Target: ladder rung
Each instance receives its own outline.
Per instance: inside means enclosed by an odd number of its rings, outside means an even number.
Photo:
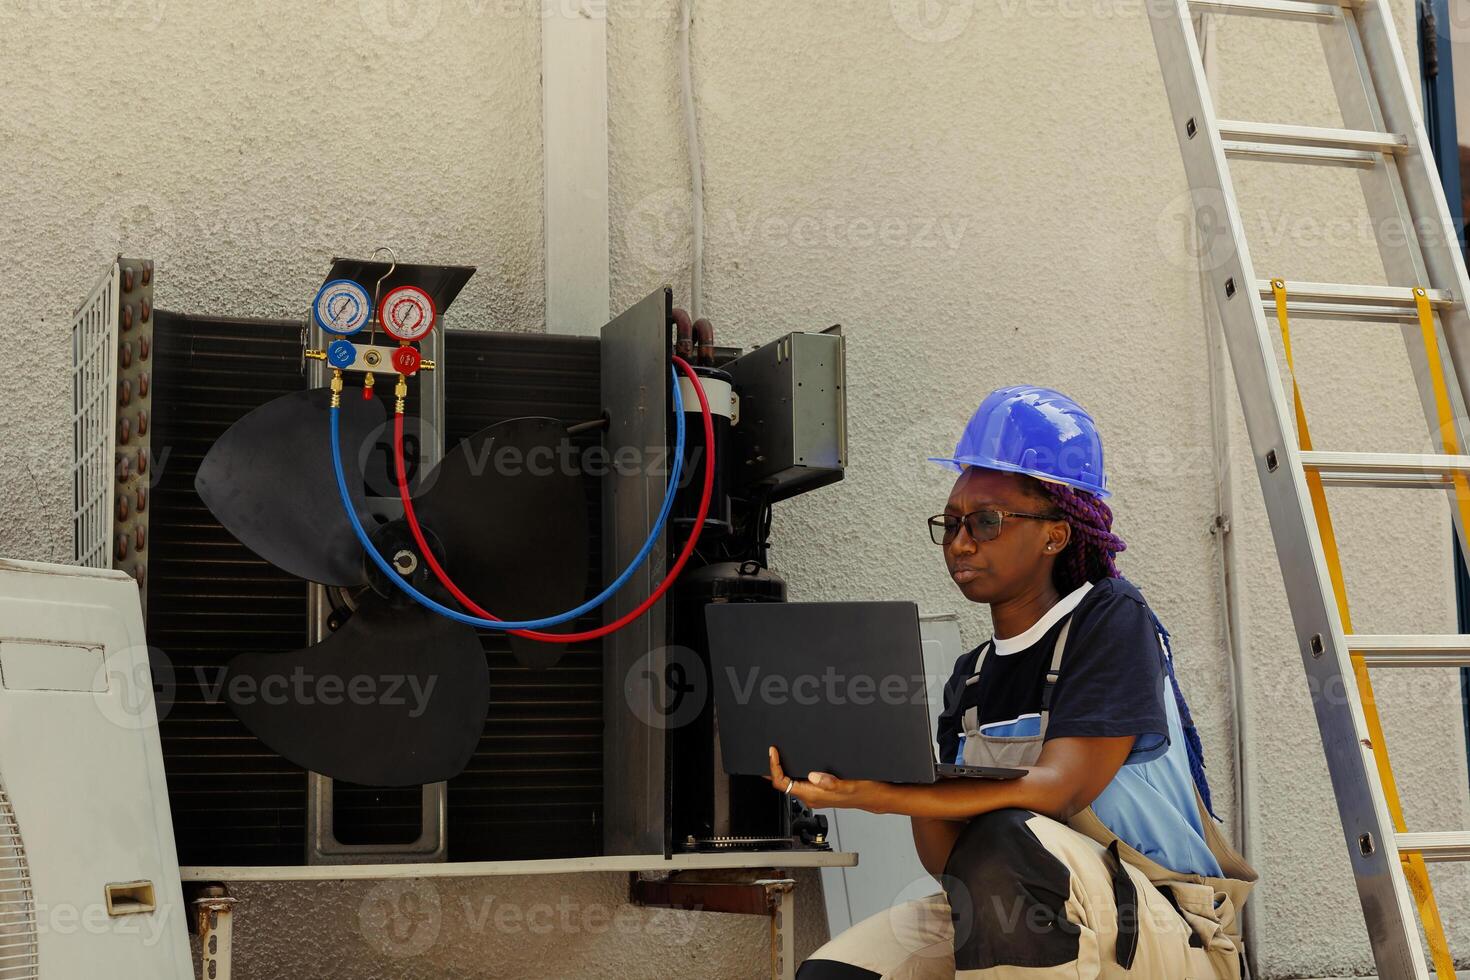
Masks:
[[[1226,140],[1221,145],[1228,156],[1266,161],[1369,168],[1375,166],[1382,158],[1381,154],[1370,151],[1329,147],[1307,146]]]
[[[1348,149],[1378,153],[1393,153],[1405,150],[1408,144],[1407,138],[1402,134],[1281,124],[1220,120],[1218,124],[1221,139],[1251,142],[1282,144],[1297,147]]]
[[[1470,456],[1438,454],[1401,454],[1313,451],[1300,452],[1303,467],[1321,473],[1324,484],[1345,486],[1446,489],[1451,486],[1448,475],[1457,472],[1470,472]]]
[[[1426,861],[1470,861],[1470,832],[1432,832],[1428,833],[1395,834],[1395,842],[1400,853],[1416,852]]]
[[[1308,319],[1322,319],[1346,321],[1363,320],[1377,322],[1392,320],[1417,321],[1417,312],[1414,308],[1338,303],[1328,303],[1307,301],[1297,302],[1288,295],[1288,312],[1293,318]],[[1274,300],[1271,307],[1274,312]]]
[[[1470,666],[1470,635],[1453,634],[1423,635],[1378,635],[1348,634],[1346,638],[1349,653],[1361,655],[1368,667],[1457,667]]]
[[[1330,21],[1342,15],[1342,7],[1357,5],[1353,3],[1309,3],[1304,0],[1190,0],[1189,6],[1195,13],[1210,14],[1236,14],[1247,17],[1270,17],[1280,20],[1299,20]]]
[[[1294,299],[1308,300],[1343,301],[1361,303],[1398,305],[1412,307],[1416,301],[1411,287],[1378,286],[1294,281],[1286,280],[1286,290],[1289,304]],[[1431,289],[1426,292],[1431,305],[1441,306],[1453,303],[1453,294],[1444,290]],[[1262,299],[1271,302],[1274,309],[1274,297],[1270,280],[1257,280],[1257,287]]]

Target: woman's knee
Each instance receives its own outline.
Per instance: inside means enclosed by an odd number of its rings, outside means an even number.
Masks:
[[[860,921],[828,942],[802,964],[797,974],[799,980],[871,980],[894,977],[916,980],[954,976],[949,909],[941,892],[898,904]]]
[[[943,883],[954,917],[956,960],[958,969],[985,969],[997,966],[1045,966],[1071,962],[1077,955],[1080,928],[1066,918],[1065,907],[1071,891],[1071,874],[1066,865],[1047,849],[1027,824],[1041,817],[1027,810],[1005,809],[975,817],[957,840],[946,865]]]

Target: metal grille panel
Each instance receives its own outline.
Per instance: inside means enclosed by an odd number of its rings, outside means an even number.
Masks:
[[[155,477],[147,618],[150,644],[164,651],[172,667],[171,703],[160,703],[160,730],[181,865],[297,865],[305,860],[306,774],[261,745],[211,693],[211,682],[232,656],[245,651],[287,651],[304,645],[309,630],[308,586],[257,558],[216,523],[193,490],[193,477],[205,452],[233,421],[267,400],[302,387],[299,323],[196,317],[156,312]],[[465,773],[449,783],[448,840],[451,861],[584,856],[602,852],[602,647],[594,643],[571,648],[551,667],[522,666],[501,633],[481,638],[491,672],[492,693],[480,746]],[[539,414],[577,423],[601,413],[598,340],[459,330],[445,336],[446,438],[449,444],[505,418]],[[340,838],[358,842],[411,838],[419,830],[418,792],[337,785],[336,823]],[[600,557],[601,491],[594,480],[588,488],[589,551]],[[594,613],[576,624],[584,629],[601,621]],[[578,437],[595,445],[597,433]]]
[[[72,326],[73,360],[73,413],[74,555],[79,565],[97,568],[111,568],[113,524],[112,489],[114,474],[117,340],[120,263],[115,262],[74,315]]]
[[[15,815],[4,786],[0,783],[0,980],[35,980],[39,977],[38,936],[35,902],[26,854]]]

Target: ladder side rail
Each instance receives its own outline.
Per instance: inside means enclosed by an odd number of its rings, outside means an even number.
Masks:
[[[1460,451],[1467,450],[1467,405],[1470,401],[1470,320],[1465,303],[1470,299],[1470,281],[1461,250],[1459,226],[1452,220],[1420,113],[1394,22],[1386,0],[1366,0],[1355,13],[1361,58],[1374,81],[1383,127],[1408,136],[1408,147],[1397,157],[1400,189],[1416,219],[1413,238],[1425,270],[1423,286],[1451,291],[1455,302],[1435,309],[1441,328],[1438,332],[1441,360],[1450,367],[1448,385]],[[1406,343],[1421,352],[1414,365],[1435,445],[1442,450],[1438,418],[1422,357],[1422,343],[1410,324],[1405,325]],[[1460,519],[1456,508],[1455,521],[1470,562],[1470,529],[1459,527]]]
[[[1292,418],[1275,361],[1275,350],[1255,288],[1255,275],[1247,251],[1235,245],[1246,241],[1186,0],[1147,7],[1171,108],[1171,114],[1196,209],[1211,208],[1225,229],[1202,244],[1225,334],[1306,673],[1357,887],[1379,976],[1426,978],[1428,974],[1418,934],[1417,915],[1396,853],[1389,816],[1370,749],[1365,747],[1366,723],[1358,700],[1344,635],[1338,617],[1295,438],[1288,421]]]
[[[1450,324],[1456,312],[1463,320],[1466,294],[1457,286],[1438,281],[1425,253],[1439,235],[1435,221],[1424,222],[1423,202],[1410,194],[1414,168],[1424,156],[1425,138],[1422,128],[1399,128],[1406,120],[1385,110],[1400,86],[1394,81],[1403,61],[1390,55],[1398,49],[1397,35],[1373,37],[1382,21],[1361,24],[1356,13],[1348,11],[1334,23],[1321,25],[1319,32],[1345,126],[1402,135],[1408,140],[1399,154],[1380,156],[1377,166],[1359,171],[1361,187],[1373,225],[1380,258],[1391,283],[1446,290],[1454,297],[1451,303],[1436,307],[1442,324]],[[1434,451],[1445,452],[1430,367],[1417,319],[1401,323],[1402,336]],[[1440,363],[1446,366],[1454,425],[1455,444],[1462,453],[1467,446],[1466,412],[1456,370],[1440,337]],[[1466,542],[1470,528],[1461,527],[1462,516],[1454,498],[1453,484],[1445,485],[1446,498],[1461,542]],[[1376,64],[1368,58],[1368,40],[1381,55]],[[1439,186],[1436,170],[1432,181]]]

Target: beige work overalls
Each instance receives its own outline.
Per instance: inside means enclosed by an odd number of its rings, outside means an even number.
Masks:
[[[1257,875],[1225,840],[1195,791],[1205,841],[1226,876],[1220,878],[1174,872],[1144,856],[1109,831],[1089,807],[1064,824],[1029,811],[1003,811],[974,818],[966,832],[986,835],[968,844],[963,833],[945,870],[946,891],[896,906],[860,922],[821,948],[803,964],[797,980],[880,978],[884,980],[1045,980],[1049,978],[1144,977],[1165,980],[1238,980],[1241,976],[1240,912]],[[1020,955],[986,953],[977,964],[967,962],[967,937],[955,933],[970,927],[952,907],[956,880],[965,876],[956,865],[958,852],[1039,847],[1066,867],[1065,923],[1059,924],[1077,950],[1068,962],[1026,962],[1025,935],[1020,938]],[[963,763],[967,765],[1019,767],[1035,765],[1045,740],[1052,690],[1060,674],[1071,614],[1057,637],[1046,681],[1040,732],[1033,736],[989,736],[982,733],[974,707],[964,717]],[[992,646],[986,645],[967,684],[974,683]],[[993,897],[966,893],[971,909]],[[973,928],[987,928],[988,921],[981,915]]]

